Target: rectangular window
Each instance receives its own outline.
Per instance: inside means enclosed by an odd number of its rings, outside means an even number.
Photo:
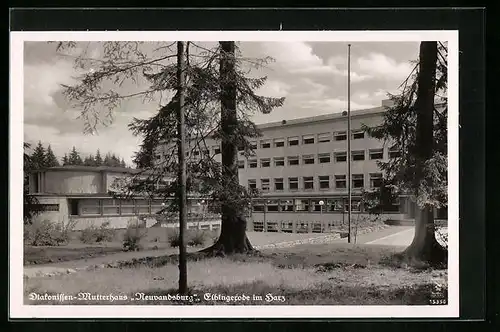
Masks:
[[[377,188],[381,187],[382,183],[382,174],[380,173],[370,173],[370,187],[373,188]]]
[[[327,174],[326,176],[318,176],[320,189],[329,189],[330,187],[329,180],[330,182],[330,178]]]
[[[314,135],[304,135],[302,138],[302,143],[305,144],[314,144],[315,142],[315,140]]]
[[[288,146],[298,146],[299,144],[299,137],[289,137],[288,140]]]
[[[360,210],[361,205],[361,201],[357,199],[353,199],[352,201],[351,199],[351,205],[352,209],[351,211],[355,212],[359,212]],[[345,211],[348,211],[348,202],[349,201],[345,200]]]
[[[313,190],[314,188],[314,178],[312,177],[303,177],[303,182],[304,186],[303,186],[305,190]]]
[[[357,151],[352,151],[352,156],[351,160],[354,161],[361,161],[365,160],[365,151],[361,150]]]
[[[244,169],[245,167],[244,160],[238,160],[238,168],[240,169]]]
[[[70,213],[68,214],[75,216],[75,215],[79,215],[78,204],[79,200],[75,199],[68,199],[69,211]]]
[[[363,135],[365,134],[364,131],[360,130],[355,130],[357,131],[353,131],[352,136],[353,139],[362,139],[366,136]]]
[[[277,191],[282,191],[284,188],[283,178],[276,178],[274,179],[275,189]]]
[[[265,207],[264,205],[264,201],[260,200],[257,200],[252,203],[253,211],[256,212],[264,212]]]
[[[278,167],[286,165],[285,164],[284,157],[275,157],[274,160],[274,166]]]
[[[388,152],[389,156],[389,158],[396,158],[400,157],[400,152],[398,148],[396,147],[391,147]]]
[[[244,146],[242,145],[237,147],[237,151],[244,151]]]
[[[291,200],[282,200],[280,201],[281,211],[284,212],[293,212],[293,201]]]
[[[274,147],[284,147],[285,143],[284,139],[282,138],[277,138],[279,139],[274,139]]]
[[[335,175],[335,187],[338,189],[346,189],[346,175]]]
[[[58,212],[59,210],[59,204],[36,204],[36,207],[40,209],[41,211],[50,212]]]
[[[324,206],[324,200],[316,199],[318,200],[311,200],[311,202],[312,210],[316,212],[321,212],[323,208],[323,212],[324,211],[324,207],[319,203],[322,202]]]
[[[255,150],[259,147],[257,147],[257,142],[250,142],[250,145],[253,150]]]
[[[294,166],[299,165],[299,158],[298,156],[294,156],[292,157],[288,157],[288,165],[290,166]]]
[[[248,160],[248,167],[251,168],[257,168],[257,160]]]
[[[107,199],[102,201],[103,209],[103,214],[106,215],[118,215],[119,213],[119,201],[114,199]]]
[[[213,146],[212,149],[214,154],[220,154],[221,152],[221,150],[219,146]]]
[[[323,163],[330,163],[331,161],[331,157],[330,153],[321,153],[323,154],[318,154],[318,163],[322,164]]]
[[[81,201],[80,205],[81,209],[81,214],[84,215],[101,215],[101,205],[99,200],[95,199],[86,199]]]
[[[300,212],[305,212],[309,211],[309,208],[310,204],[309,199],[295,199],[295,211]]]
[[[331,140],[331,133],[321,133],[319,134],[318,135],[318,143],[323,143],[330,142]]]
[[[270,180],[268,179],[261,179],[261,187],[262,191],[269,191],[270,189]]]
[[[266,206],[267,204],[267,211],[270,212],[279,212],[279,201],[277,200],[268,200]]]
[[[122,200],[121,203],[120,215],[131,215],[135,214],[135,205],[134,201],[130,200]]]
[[[335,158],[335,162],[346,162],[347,160],[347,153],[345,152],[338,152],[334,153]]]
[[[194,150],[193,152],[193,156],[199,156],[200,154],[201,153],[197,150]]]
[[[307,155],[303,156],[303,164],[307,165],[312,164],[314,164],[314,156],[312,155]]]
[[[376,160],[383,159],[383,149],[373,149],[369,150],[370,161],[371,160]]]
[[[266,159],[261,159],[261,167],[263,168],[270,167],[270,159],[268,158],[264,158]]]
[[[265,149],[266,148],[270,148],[271,146],[271,144],[269,140],[262,140],[260,143],[261,148]]]
[[[342,199],[328,199],[326,204],[327,206],[327,211],[330,212],[342,211],[343,208]]]
[[[289,179],[288,177],[289,185],[289,189],[292,190],[298,190],[298,178],[296,177],[290,177]]]
[[[255,179],[249,179],[248,182],[248,188],[253,190],[257,189],[257,183]]]
[[[352,187],[355,188],[363,188],[364,186],[364,175],[362,174],[353,174],[352,177]]]
[[[208,149],[203,149],[202,151],[203,155],[207,156],[211,154],[210,153]]]
[[[336,132],[334,135],[334,140],[337,141],[342,141],[347,140],[347,135],[345,131],[340,131],[342,132]]]

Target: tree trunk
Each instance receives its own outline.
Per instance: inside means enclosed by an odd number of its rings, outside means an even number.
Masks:
[[[184,42],[179,41],[177,44],[177,62],[178,98],[177,121],[177,130],[178,158],[179,170],[178,168],[179,188],[178,192],[179,206],[179,235],[180,239],[179,244],[179,294],[187,294],[187,269],[186,246],[185,236],[187,225],[187,203],[186,180],[185,144],[184,110],[185,80],[185,72],[184,67],[185,57]]]
[[[435,92],[435,82],[437,55],[437,42],[421,42],[420,47],[420,56],[417,97],[415,105],[417,112],[416,137],[416,155],[417,163],[416,186],[423,177],[424,162],[431,158],[433,154],[433,144],[434,140],[433,129],[434,100]],[[446,251],[437,241],[435,237],[434,216],[432,206],[421,207],[417,206],[415,220],[415,233],[414,238],[410,246],[404,252],[405,256],[411,260],[429,262],[429,263],[438,264],[445,262],[447,257]],[[419,196],[418,189],[415,195]]]
[[[221,141],[222,167],[222,175],[225,186],[229,192],[228,197],[238,195],[237,189],[239,185],[237,158],[237,147],[232,137],[238,126],[237,119],[236,104],[235,59],[235,45],[234,41],[221,41],[220,44],[222,51],[220,63],[220,76],[222,83],[221,106],[221,127],[223,135]],[[206,252],[230,254],[235,253],[242,253],[254,250],[246,235],[246,227],[247,221],[244,213],[245,207],[238,206],[230,199],[221,202],[221,207],[222,223],[220,236],[216,243],[211,247],[204,250]]]

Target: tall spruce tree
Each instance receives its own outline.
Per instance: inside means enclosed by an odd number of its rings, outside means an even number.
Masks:
[[[185,104],[186,108],[185,120],[188,149],[207,149],[206,139],[215,139],[223,144],[222,162],[216,161],[213,155],[203,153],[199,160],[188,158],[186,167],[188,176],[186,186],[189,193],[197,192],[210,198],[210,209],[222,215],[222,233],[217,244],[207,251],[230,253],[250,251],[252,247],[245,235],[246,214],[251,197],[250,193],[237,182],[237,169],[234,157],[234,146],[242,147],[244,156],[254,155],[254,151],[248,140],[261,136],[250,116],[257,112],[268,113],[273,109],[283,105],[284,98],[271,98],[258,95],[254,92],[265,84],[267,77],[251,78],[247,75],[251,68],[259,68],[267,64],[271,59],[253,59],[243,58],[234,42],[222,42],[211,49],[192,42],[187,42],[186,71],[187,80]],[[90,63],[85,56],[78,57],[76,62],[82,66],[91,65],[94,71],[82,75],[76,85],[63,87],[65,96],[81,108],[83,118],[87,119],[86,131],[92,131],[101,119],[105,119],[123,100],[130,98],[130,94],[122,95],[114,89],[107,91],[102,84],[106,81],[135,81],[139,75],[150,83],[146,89],[138,91],[132,95],[152,100],[169,91],[175,92],[177,88],[177,64],[171,61],[177,55],[168,49],[174,44],[158,46],[152,54],[143,53],[140,43],[109,42],[105,44],[103,58],[105,65],[94,62]],[[159,108],[157,115],[145,120],[135,119],[130,126],[131,130],[143,139],[140,150],[133,159],[138,167],[148,171],[147,179],[140,179],[143,173],[125,184],[117,184],[117,191],[138,194],[146,194],[167,199],[177,192],[179,187],[178,179],[160,189],[154,184],[164,177],[176,174],[179,167],[176,159],[177,143],[177,119],[178,95],[174,93],[173,97]],[[166,146],[167,160],[161,163],[155,162],[154,155],[160,146]],[[177,200],[165,200],[171,203],[166,210],[176,211]],[[122,61],[124,47],[128,50],[126,62]],[[96,114],[96,110],[106,110],[106,114]],[[60,46],[71,46],[60,42]]]
[[[51,147],[51,145],[48,145],[45,156],[45,167],[53,167],[60,166],[60,164]]]
[[[401,94],[389,96],[394,105],[385,112],[382,125],[375,128],[363,127],[371,136],[388,142],[390,147],[399,150],[399,155],[385,162],[378,163],[384,173],[384,190],[378,192],[384,197],[394,197],[398,194],[410,194],[417,206],[415,222],[415,235],[412,243],[400,256],[409,261],[423,261],[433,264],[439,265],[447,262],[447,250],[440,245],[435,238],[434,209],[447,207],[447,97],[447,49],[444,44],[436,42],[421,42],[420,47],[419,60],[409,77],[403,82]]]
[[[83,162],[79,153],[76,149],[77,148],[73,146],[68,158],[68,164],[71,165],[83,165]]]
[[[100,153],[100,152],[99,148],[96,153],[95,160],[94,158],[95,164],[95,166],[102,166],[103,162],[103,160]]]
[[[31,165],[33,169],[41,169],[45,167],[46,167],[46,154],[45,149],[42,144],[40,140],[32,153],[31,158]]]
[[[62,158],[62,165],[64,166],[69,165],[69,159],[67,154],[65,153],[63,157]]]

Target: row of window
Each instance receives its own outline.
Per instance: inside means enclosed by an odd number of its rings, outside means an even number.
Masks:
[[[333,188],[330,175],[317,176],[317,189],[325,190]],[[352,174],[351,185],[354,189],[365,188],[364,174]],[[307,190],[315,190],[315,182],[313,176],[305,176],[301,178],[302,186],[300,189]],[[347,179],[345,174],[343,175],[334,175],[334,180],[333,184],[335,189],[346,189]],[[381,186],[382,180],[382,173],[371,173],[369,179],[371,188],[377,188]],[[299,190],[299,177],[289,177],[287,181],[288,186],[287,189],[292,191]],[[281,191],[285,190],[285,182],[283,178],[273,178],[273,187],[274,191]],[[271,191],[271,179],[267,178],[260,179],[260,189],[265,192]],[[248,188],[253,190],[257,189],[257,179],[248,179]]]
[[[343,212],[348,211],[349,206],[347,198],[334,198],[330,199],[281,199],[259,200],[252,201],[252,211],[255,212]],[[364,209],[360,199],[353,198],[351,201],[351,211],[358,212],[362,212]],[[391,206],[384,207],[386,212],[398,212],[400,203],[397,198]]]
[[[321,153],[316,155],[303,155],[302,158],[298,156],[290,156],[286,157],[286,163],[288,166],[309,165],[317,163],[319,164],[332,163],[332,153]],[[371,149],[368,154],[369,160],[381,160],[384,156],[384,149]],[[351,161],[365,161],[365,151],[363,150],[351,151]],[[335,152],[333,155],[334,162],[338,163],[347,161],[347,152]],[[274,157],[272,159],[274,167],[280,167],[285,166],[285,157]],[[260,167],[263,168],[271,167],[271,158],[260,158]],[[257,159],[249,159],[247,162],[247,168],[258,168],[258,163]],[[394,149],[395,150],[389,150],[389,158],[395,158],[399,155],[399,151]],[[245,160],[238,160],[238,167],[241,169],[245,168]],[[299,161],[302,159],[302,162]]]

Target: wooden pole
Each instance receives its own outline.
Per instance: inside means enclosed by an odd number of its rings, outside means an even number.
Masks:
[[[179,294],[187,294],[187,268],[185,235],[187,226],[186,221],[187,213],[186,172],[185,149],[185,131],[184,114],[185,92],[185,84],[186,80],[185,75],[185,42],[177,41],[177,64],[178,96],[177,125],[178,143],[178,156],[179,168],[178,172],[179,182],[179,231],[180,240],[179,247]]]

